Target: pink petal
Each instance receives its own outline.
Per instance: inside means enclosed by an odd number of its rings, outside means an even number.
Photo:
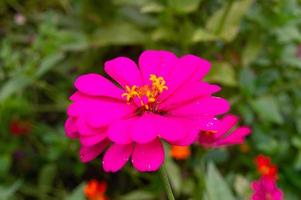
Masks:
[[[249,135],[251,133],[251,129],[247,127],[239,127],[229,135],[227,136],[223,139],[216,142],[215,144],[220,146],[223,145],[227,145],[240,144],[244,142],[245,137]]]
[[[168,141],[169,142],[174,142],[183,139],[187,137],[188,132],[190,132],[193,122],[189,120],[182,118],[176,118],[168,116],[165,116],[155,115],[154,122],[154,127],[159,137]]]
[[[162,144],[159,139],[158,139],[146,144],[136,144],[132,157],[132,162],[135,168],[139,171],[143,172],[154,171],[158,170],[163,163],[164,161],[164,149]]]
[[[90,100],[80,101],[76,101],[74,102],[68,107],[67,112],[69,116],[78,117],[80,116],[85,118],[85,119],[89,125],[96,128],[108,125],[109,124],[113,121],[120,119],[126,116],[134,114],[135,108],[133,105],[129,105],[125,103],[116,102],[112,101],[104,101],[92,99],[88,99]]]
[[[174,107],[176,107],[180,104],[184,104],[186,102],[192,101],[205,96],[209,96],[214,93],[220,90],[220,87],[216,85],[212,85],[205,82],[189,82],[183,86],[178,89],[163,102],[159,106],[163,109],[170,109]]]
[[[150,76],[150,74],[154,74],[158,76],[162,76],[164,77],[172,70],[176,63],[178,59],[173,53],[167,51],[159,50],[146,50],[140,55],[139,60],[139,65],[143,78],[145,81],[147,84]]]
[[[118,144],[128,144],[132,142],[132,140],[130,132],[130,125],[132,125],[130,122],[130,120],[119,120],[121,121],[117,121],[111,124],[108,129],[108,137],[114,142]]]
[[[81,162],[89,162],[95,159],[98,155],[102,153],[107,146],[108,146],[110,142],[109,140],[105,140],[93,146],[88,147],[84,146],[83,145],[80,149],[80,158]]]
[[[76,123],[76,119],[71,117],[68,117],[65,123],[65,130],[66,136],[72,139],[76,138],[78,137],[78,133]]]
[[[223,98],[215,97],[207,97],[201,99],[197,101],[192,102],[174,109],[170,111],[171,114],[177,116],[188,116],[197,117],[209,115],[211,116],[216,115],[222,114],[228,111],[230,107],[229,103],[224,99]]]
[[[131,134],[133,141],[138,142],[136,143],[144,144],[149,142],[153,140],[157,137],[157,134],[154,125],[154,115],[146,113],[144,115],[137,118],[133,120],[131,130]]]
[[[168,86],[168,90],[161,94],[161,96],[162,100],[168,97],[172,94],[178,89],[182,87],[185,83],[189,82],[193,82],[200,81],[208,71],[210,68],[210,63],[207,61],[203,59],[193,55],[186,55],[182,57],[181,57],[178,61],[174,68],[173,68],[171,73],[164,77],[166,81],[166,85]]]
[[[107,74],[108,74],[116,81],[122,86],[125,87],[126,85],[130,86],[135,85],[141,85],[142,83],[142,78],[137,66],[134,61],[128,58],[124,57],[119,57],[112,60],[105,62],[105,70]]]
[[[78,127],[78,131],[81,136],[89,136],[99,134],[103,132],[104,130],[104,128],[100,129],[102,128],[94,128],[88,125],[86,121],[83,117],[79,117],[76,123],[77,127]]]
[[[208,61],[204,59],[194,55],[189,54],[187,55],[182,56],[179,61],[180,65],[185,66],[187,66],[187,68],[192,68],[194,72],[192,78],[191,76],[191,80],[197,80],[195,81],[201,80],[203,79],[205,75],[209,72],[211,65]]]
[[[123,92],[121,89],[116,86],[111,82],[100,75],[91,73],[92,74],[87,74],[79,76],[76,80],[74,84],[77,89],[81,92],[89,95],[96,96],[104,96],[116,98],[120,99]]]
[[[113,144],[106,152],[103,159],[103,165],[104,171],[109,172],[115,172],[119,170],[126,164],[129,159],[130,155],[131,155],[133,150],[133,146],[132,144],[124,145],[117,144]]]
[[[220,123],[219,126],[217,130],[218,132],[216,137],[219,137],[225,134],[226,133],[236,125],[239,119],[237,116],[229,114],[230,115],[226,115],[221,121],[220,119]]]
[[[106,138],[107,138],[107,133],[105,132],[101,133],[95,135],[81,136],[79,137],[80,143],[84,146],[92,146],[98,143]]]

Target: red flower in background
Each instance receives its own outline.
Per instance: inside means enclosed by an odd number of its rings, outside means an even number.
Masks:
[[[177,160],[186,160],[191,155],[191,151],[189,146],[182,146],[172,145],[171,150],[170,152],[172,157]]]
[[[253,191],[251,198],[253,200],[282,200],[284,199],[284,195],[281,189],[277,187],[278,171],[276,166],[272,163],[270,158],[261,154],[255,158],[255,162],[257,166],[257,170],[260,175],[261,175],[260,179],[251,183],[251,187]]]
[[[24,121],[16,119],[15,119],[10,122],[9,127],[10,133],[16,136],[25,135],[31,132],[32,127],[30,122],[28,121]]]
[[[262,176],[275,180],[278,178],[278,170],[276,166],[277,165],[272,164],[270,158],[261,154],[257,156],[255,160],[256,161],[257,169],[257,170],[261,176]]]
[[[105,194],[105,193],[107,189],[107,185],[105,181],[100,182],[97,180],[93,179],[88,182],[84,189],[84,193],[88,200],[108,200],[108,198]]]

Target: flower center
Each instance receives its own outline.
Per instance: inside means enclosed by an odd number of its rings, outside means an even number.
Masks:
[[[122,94],[122,97],[125,98],[128,103],[134,102],[137,105],[144,110],[156,111],[156,107],[157,103],[156,102],[158,97],[164,90],[168,90],[168,87],[166,86],[166,82],[163,77],[159,77],[153,74],[151,74],[149,80],[152,81],[150,85],[137,86],[137,85],[130,86],[126,85],[125,90],[126,88],[126,92]]]

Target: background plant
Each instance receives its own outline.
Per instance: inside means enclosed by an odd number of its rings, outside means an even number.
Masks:
[[[86,165],[79,162],[77,154],[78,145],[64,137],[63,123],[65,119],[65,109],[69,102],[68,97],[73,91],[72,82],[79,74],[89,72],[103,73],[103,62],[120,55],[136,58],[143,49],[168,49],[179,55],[192,53],[210,60],[213,64],[208,81],[222,85],[224,89],[221,95],[231,99],[233,112],[241,116],[245,123],[252,126],[254,132],[248,139],[246,145],[227,149],[205,150],[197,146],[192,149],[192,157],[186,161],[175,161],[169,158],[167,166],[177,199],[221,199],[248,199],[249,187],[248,182],[257,177],[252,163],[255,156],[259,153],[270,155],[279,168],[279,186],[283,188],[287,199],[298,199],[300,195],[301,181],[301,59],[300,46],[301,2],[296,0],[279,0],[263,1],[241,0],[125,0],[99,1],[93,0],[11,1],[1,0],[0,5],[0,141],[0,199],[84,199],[82,191],[84,181],[94,178],[103,179],[108,182],[108,195],[113,199],[164,199],[164,194],[158,183],[160,179],[158,174],[140,174],[128,167],[118,174],[104,174],[96,161]],[[10,127],[13,120],[31,123],[30,133],[20,136],[13,136]]]

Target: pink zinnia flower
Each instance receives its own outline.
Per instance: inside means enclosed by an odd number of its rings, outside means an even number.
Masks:
[[[139,57],[139,67],[131,59],[124,57],[118,57],[105,63],[105,71],[120,85],[117,86],[103,76],[96,74],[88,74],[80,76],[74,83],[77,90],[70,98],[72,102],[68,109],[68,118],[65,125],[67,137],[78,138],[82,146],[80,152],[81,161],[86,162],[91,161],[109,147],[103,158],[103,166],[105,171],[116,172],[124,166],[130,157],[135,168],[140,171],[153,171],[159,169],[164,160],[163,140],[173,145],[190,145],[196,140],[198,133],[202,130],[208,130],[208,124],[216,123],[215,116],[229,111],[229,103],[224,99],[211,95],[221,89],[217,86],[201,81],[210,69],[210,62],[193,55],[188,55],[178,58],[171,52],[166,51],[146,50]]]
[[[200,132],[198,140],[200,144],[206,147],[211,147],[215,148],[225,146],[238,144],[242,144],[244,141],[246,136],[247,136],[251,133],[251,129],[249,127],[243,126],[235,128],[235,127],[239,120],[237,116],[231,115],[230,114],[225,116],[220,120],[216,119],[215,123],[211,123],[207,125],[209,130],[203,130]],[[211,126],[211,128],[208,127]]]
[[[251,186],[253,191],[252,198],[252,200],[283,200],[283,192],[278,188],[276,184],[276,180],[265,177],[261,177],[258,181],[254,181]]]

